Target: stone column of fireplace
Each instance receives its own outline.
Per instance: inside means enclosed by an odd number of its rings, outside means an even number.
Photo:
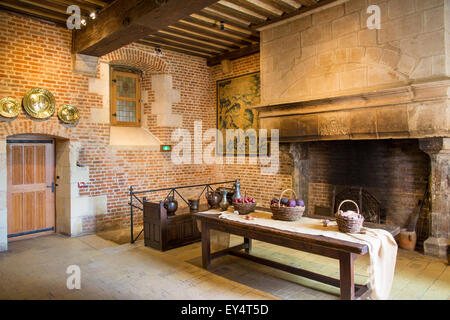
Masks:
[[[450,211],[450,138],[429,138],[427,139],[420,139],[420,148],[430,156],[431,163],[430,188],[431,216],[431,232],[430,236],[424,243],[424,254],[447,259],[447,248],[449,236],[450,218],[449,219]]]
[[[292,157],[293,163],[293,171],[292,175],[293,179],[292,182],[294,191],[298,197],[304,200],[306,208],[309,209],[308,202],[309,175],[308,154],[308,148],[306,144],[296,143],[291,143],[289,151]],[[309,214],[306,211],[305,214]]]

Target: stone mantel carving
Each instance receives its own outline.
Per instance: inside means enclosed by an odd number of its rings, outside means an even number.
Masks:
[[[262,129],[280,129],[280,141],[303,141],[357,139],[414,138],[441,137],[450,136],[450,99],[450,79],[445,79],[411,84],[406,86],[386,88],[380,88],[375,91],[310,100],[259,106],[254,107],[259,111]]]

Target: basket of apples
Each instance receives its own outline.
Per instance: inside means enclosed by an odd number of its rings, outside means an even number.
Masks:
[[[250,214],[248,213],[255,211],[256,203],[255,199],[252,197],[242,197],[234,200],[233,205],[234,209],[239,212],[240,215]]]
[[[271,205],[270,207],[273,215],[273,219],[279,220],[290,221],[294,221],[299,220],[302,216],[305,210],[305,205],[303,200],[299,199],[295,193],[292,189],[285,189],[281,194],[279,199],[275,198],[271,200]],[[283,197],[283,196],[286,191],[292,191],[295,197],[294,199],[290,199]]]

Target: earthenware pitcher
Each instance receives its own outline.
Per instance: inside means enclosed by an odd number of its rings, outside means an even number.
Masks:
[[[195,213],[199,211],[199,201],[201,200],[197,199],[189,199],[188,202],[190,210],[191,213]]]
[[[178,207],[178,203],[174,198],[173,196],[169,196],[164,202],[164,207],[167,211],[167,215],[173,215],[176,211]]]
[[[219,207],[219,203],[221,199],[221,195],[220,192],[216,191],[208,191],[205,196],[208,202],[208,204],[211,209],[216,209]]]
[[[229,205],[229,203],[227,199],[227,190],[222,190],[221,194],[222,196],[222,198],[219,204],[219,206],[222,211],[226,211],[228,209]]]

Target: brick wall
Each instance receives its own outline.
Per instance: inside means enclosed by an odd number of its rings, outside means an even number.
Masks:
[[[273,175],[261,175],[261,164],[248,164],[248,157],[245,164],[237,164],[237,160],[234,164],[230,164],[219,166],[218,172],[224,180],[234,179],[238,178],[241,182],[241,187],[242,191],[247,193],[247,196],[255,197],[258,206],[269,207],[270,201],[273,197],[278,197],[283,190],[287,188],[292,188],[292,160],[288,152],[288,145],[280,145],[280,166],[277,174]],[[218,65],[211,68],[212,78],[211,88],[214,93],[214,104],[216,104],[216,81],[237,76],[259,71],[260,69],[260,54],[256,54],[238,59],[232,61],[232,72],[227,74],[222,73],[222,66]]]
[[[315,206],[331,207],[333,186],[337,186],[338,193],[342,187],[363,187],[380,201],[382,208],[386,209],[386,222],[406,227],[409,218],[416,208],[418,200],[423,198],[426,184],[430,171],[430,164],[429,157],[419,149],[418,140],[391,140],[369,141],[351,141],[317,142],[306,143],[308,150],[309,183],[308,198],[308,212],[313,213]]]
[[[58,106],[64,103],[74,104],[79,109],[81,118],[77,126],[70,126],[60,123],[55,114],[50,119],[43,121],[32,120],[22,112],[19,117],[11,121],[0,121],[0,141],[11,135],[27,133],[51,135],[60,138],[69,139],[80,144],[79,164],[90,168],[89,187],[81,192],[81,196],[91,197],[107,195],[107,214],[83,217],[83,232],[93,231],[102,227],[110,227],[129,223],[127,200],[127,191],[131,184],[138,190],[216,181],[216,170],[207,165],[173,165],[169,154],[142,150],[126,150],[114,149],[109,146],[109,124],[98,121],[91,117],[91,110],[103,108],[101,95],[89,92],[89,75],[72,73],[71,66],[71,31],[27,17],[0,10],[0,97],[11,96],[20,101],[28,90],[34,87],[46,88],[54,94]],[[167,66],[166,72],[173,76],[173,87],[180,91],[181,101],[173,106],[172,112],[183,116],[183,127],[191,129],[193,120],[202,120],[204,130],[215,125],[214,103],[211,93],[210,71],[204,59],[165,50],[161,58]],[[143,90],[148,92],[149,100],[144,106],[144,116],[148,118],[145,127],[165,143],[170,143],[170,137],[174,128],[159,127],[155,126],[155,116],[151,114],[152,91],[148,72],[143,78]],[[155,49],[141,45],[133,44],[127,47],[137,52],[153,54]],[[163,194],[150,196],[148,200],[160,200]],[[112,57],[101,57],[102,62]]]

